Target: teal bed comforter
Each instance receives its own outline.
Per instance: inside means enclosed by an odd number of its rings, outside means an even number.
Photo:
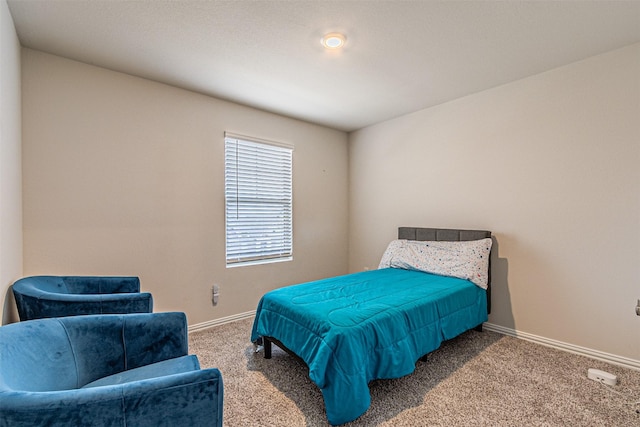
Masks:
[[[402,377],[414,371],[416,361],[424,355],[438,348],[442,342],[487,321],[486,291],[467,280],[402,269],[386,268],[346,275],[277,289],[264,295],[258,305],[251,336],[253,342],[262,336],[273,337],[304,360],[308,366],[310,379],[322,390],[328,421],[334,426],[354,420],[364,413],[371,404],[368,384],[371,380]]]

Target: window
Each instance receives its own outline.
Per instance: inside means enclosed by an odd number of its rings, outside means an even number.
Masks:
[[[272,262],[292,259],[292,148],[293,147],[225,133],[225,186],[226,232],[226,261],[227,267],[252,263]]]

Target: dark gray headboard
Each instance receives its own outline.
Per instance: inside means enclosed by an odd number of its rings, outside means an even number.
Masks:
[[[398,239],[402,239],[424,241],[459,241],[480,240],[486,238],[491,238],[491,232],[484,230],[471,230],[449,229],[410,227],[398,227]],[[491,306],[491,263],[489,259],[488,283],[487,292],[487,310],[490,314]]]

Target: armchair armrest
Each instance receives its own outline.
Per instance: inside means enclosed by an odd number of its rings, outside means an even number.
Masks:
[[[0,426],[24,427],[38,425],[56,426],[83,425],[124,425],[153,426],[166,425],[211,426],[222,427],[222,411],[223,389],[222,378],[218,369],[206,369],[118,385],[51,392],[0,391]]]
[[[123,390],[124,406],[127,418],[127,425],[142,425],[157,426],[161,425],[174,426],[182,425],[193,427],[222,427],[223,411],[223,379],[218,369],[211,368],[151,380],[125,384]],[[153,387],[155,393],[163,399],[154,399],[152,394],[147,390]]]

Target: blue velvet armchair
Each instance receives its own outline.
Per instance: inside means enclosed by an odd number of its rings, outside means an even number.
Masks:
[[[223,405],[223,381],[218,369],[200,369],[197,356],[188,354],[187,322],[184,313],[154,313],[156,314],[92,315],[35,320],[0,326],[0,426],[143,426],[201,426],[222,427]]]
[[[153,308],[153,301],[151,293],[140,293],[140,282],[138,277],[82,276],[33,276],[18,280],[12,285],[20,320],[26,320],[77,315],[97,314],[151,313]]]

